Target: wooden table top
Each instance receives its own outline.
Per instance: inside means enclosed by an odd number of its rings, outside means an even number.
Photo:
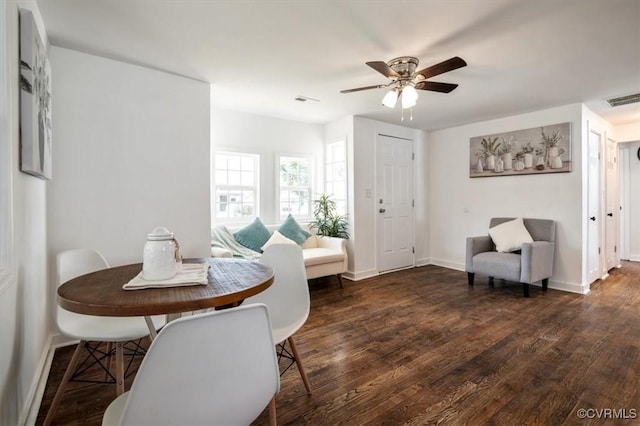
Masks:
[[[61,285],[58,289],[58,303],[62,308],[77,313],[100,316],[146,316],[178,313],[237,304],[246,298],[261,292],[272,284],[274,276],[273,268],[255,261],[230,258],[201,258],[184,260],[185,263],[209,263],[208,285],[201,285],[133,290],[123,290],[122,286],[142,271],[142,263],[115,267],[80,276]]]

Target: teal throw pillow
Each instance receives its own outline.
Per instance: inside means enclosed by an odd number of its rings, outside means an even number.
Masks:
[[[256,218],[252,223],[235,232],[233,235],[236,241],[243,246],[260,253],[261,251],[261,247],[268,241],[271,236],[269,231],[259,218]]]
[[[301,245],[309,238],[311,234],[302,228],[293,217],[290,213],[288,216],[278,229],[279,232],[284,236],[294,241],[299,245]]]

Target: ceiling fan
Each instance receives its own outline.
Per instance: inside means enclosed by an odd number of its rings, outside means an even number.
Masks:
[[[418,97],[416,89],[448,93],[452,91],[458,86],[457,84],[427,81],[430,78],[468,65],[463,59],[457,56],[426,68],[419,71],[415,71],[419,63],[418,58],[407,56],[392,59],[388,62],[376,61],[366,62],[367,65],[392,80],[387,84],[382,84],[351,89],[341,90],[340,93],[350,93],[365,90],[392,87],[383,99],[383,105],[393,108],[402,94],[402,108],[408,108],[414,106]]]

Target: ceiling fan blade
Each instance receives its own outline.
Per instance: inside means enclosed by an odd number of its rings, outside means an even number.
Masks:
[[[366,62],[366,64],[375,70],[387,77],[392,78],[398,78],[402,76],[386,64],[388,63],[380,61],[372,61],[370,62]]]
[[[340,93],[349,93],[366,90],[386,87],[389,85],[372,85],[374,86],[369,86],[351,89],[349,89],[341,90]]]
[[[437,64],[416,72],[415,75],[422,75],[426,79],[444,73],[466,66],[468,64],[461,58],[456,56],[447,60]]]
[[[459,86],[457,85],[459,84],[444,83],[428,81],[424,81],[416,84],[415,87],[416,89],[433,91],[445,93],[449,93]]]

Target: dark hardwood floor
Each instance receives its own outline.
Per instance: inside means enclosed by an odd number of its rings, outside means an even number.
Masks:
[[[434,266],[427,266],[388,274],[357,282],[345,281],[345,289],[340,289],[335,278],[315,280],[311,283],[312,308],[309,319],[297,335],[296,342],[313,387],[313,395],[308,397],[295,365],[283,375],[277,402],[278,424],[347,425],[374,424],[460,424],[531,425],[640,424],[640,263],[623,262],[623,268],[611,270],[610,278],[592,285],[592,290],[587,296],[532,287],[530,298],[523,298],[521,285],[496,280],[495,288],[488,287],[486,277],[477,277],[475,287],[468,287],[465,273]],[[73,384],[58,409],[55,424],[100,425],[103,410],[115,396],[114,385]],[[41,424],[72,352],[73,346],[57,350],[37,422]],[[266,411],[253,424],[268,424]],[[579,418],[582,409],[588,410],[586,419]]]

